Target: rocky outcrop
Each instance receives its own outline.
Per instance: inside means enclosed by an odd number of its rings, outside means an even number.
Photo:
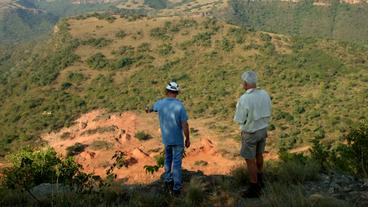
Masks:
[[[309,197],[313,200],[317,200],[322,198],[326,196],[331,196],[338,199],[347,201],[355,206],[360,207],[364,207],[368,206],[368,179],[359,179],[352,176],[339,173],[332,173],[328,175],[322,174],[319,181],[309,182],[305,184],[305,188],[307,192],[310,196]]]

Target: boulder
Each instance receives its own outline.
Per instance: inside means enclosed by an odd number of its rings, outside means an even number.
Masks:
[[[57,184],[43,183],[41,184],[36,186],[31,189],[30,191],[34,197],[35,196],[38,200],[46,200],[53,196],[58,195],[72,191],[71,190],[71,188],[62,184]]]

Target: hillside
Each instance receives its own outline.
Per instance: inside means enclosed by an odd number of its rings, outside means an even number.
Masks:
[[[368,4],[364,1],[343,1],[343,4],[338,1],[312,1],[310,0],[297,2],[281,1],[258,1],[230,0],[230,17],[231,21],[241,25],[252,27],[257,30],[279,33],[298,36],[312,37],[329,38],[346,41],[368,41]]]
[[[367,161],[365,154],[367,150],[368,125],[357,125],[368,117],[368,84],[367,62],[368,45],[324,39],[296,37],[254,30],[250,27],[240,27],[200,15],[189,17],[150,17],[98,13],[78,16],[61,21],[54,27],[52,35],[45,41],[20,45],[10,50],[0,48],[0,182],[0,206],[243,206],[319,206],[351,206],[364,207],[368,204]],[[266,149],[266,186],[260,199],[252,200],[243,199],[240,194],[248,184],[247,172],[239,155],[239,128],[232,120],[237,100],[242,93],[240,75],[247,69],[254,69],[259,75],[259,85],[272,95],[273,112]],[[174,198],[165,193],[160,179],[162,156],[162,147],[156,114],[144,114],[144,108],[164,96],[164,86],[170,80],[177,80],[182,89],[181,99],[189,112],[192,142],[183,161],[184,171],[184,187],[182,196]]]
[[[93,109],[100,108],[115,112],[141,110],[162,96],[162,87],[169,80],[177,80],[183,88],[181,98],[187,107],[192,119],[210,117],[216,119],[206,124],[209,128],[217,132],[220,137],[238,139],[237,127],[232,121],[235,104],[242,91],[240,87],[240,75],[246,68],[252,68],[257,71],[260,77],[260,86],[269,91],[273,98],[274,111],[271,129],[273,136],[269,144],[271,148],[291,148],[308,144],[312,138],[317,137],[327,143],[334,143],[349,126],[367,117],[368,110],[365,106],[367,97],[367,46],[357,45],[326,40],[295,38],[270,33],[254,32],[211,19],[199,17],[184,19],[178,17],[144,18],[133,20],[116,17],[113,21],[95,18],[97,17],[71,19],[59,25],[52,39],[30,54],[7,74],[2,74],[0,89],[1,102],[0,115],[0,130],[2,153],[11,149],[19,143],[35,143],[43,132],[50,132],[72,124],[78,116]]]

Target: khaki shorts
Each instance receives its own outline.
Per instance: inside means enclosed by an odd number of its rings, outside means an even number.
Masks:
[[[267,128],[265,128],[257,131],[253,133],[248,133],[243,131],[241,134],[242,139],[241,142],[241,146],[240,155],[246,159],[255,159],[257,154],[263,154],[265,149],[267,134]]]

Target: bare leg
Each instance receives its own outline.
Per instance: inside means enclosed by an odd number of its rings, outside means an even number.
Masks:
[[[256,157],[257,171],[258,173],[262,173],[263,171],[263,162],[264,164],[263,154],[261,153],[262,154],[257,154]]]
[[[253,183],[257,183],[257,166],[256,159],[246,159],[247,167],[249,172],[250,182]]]

